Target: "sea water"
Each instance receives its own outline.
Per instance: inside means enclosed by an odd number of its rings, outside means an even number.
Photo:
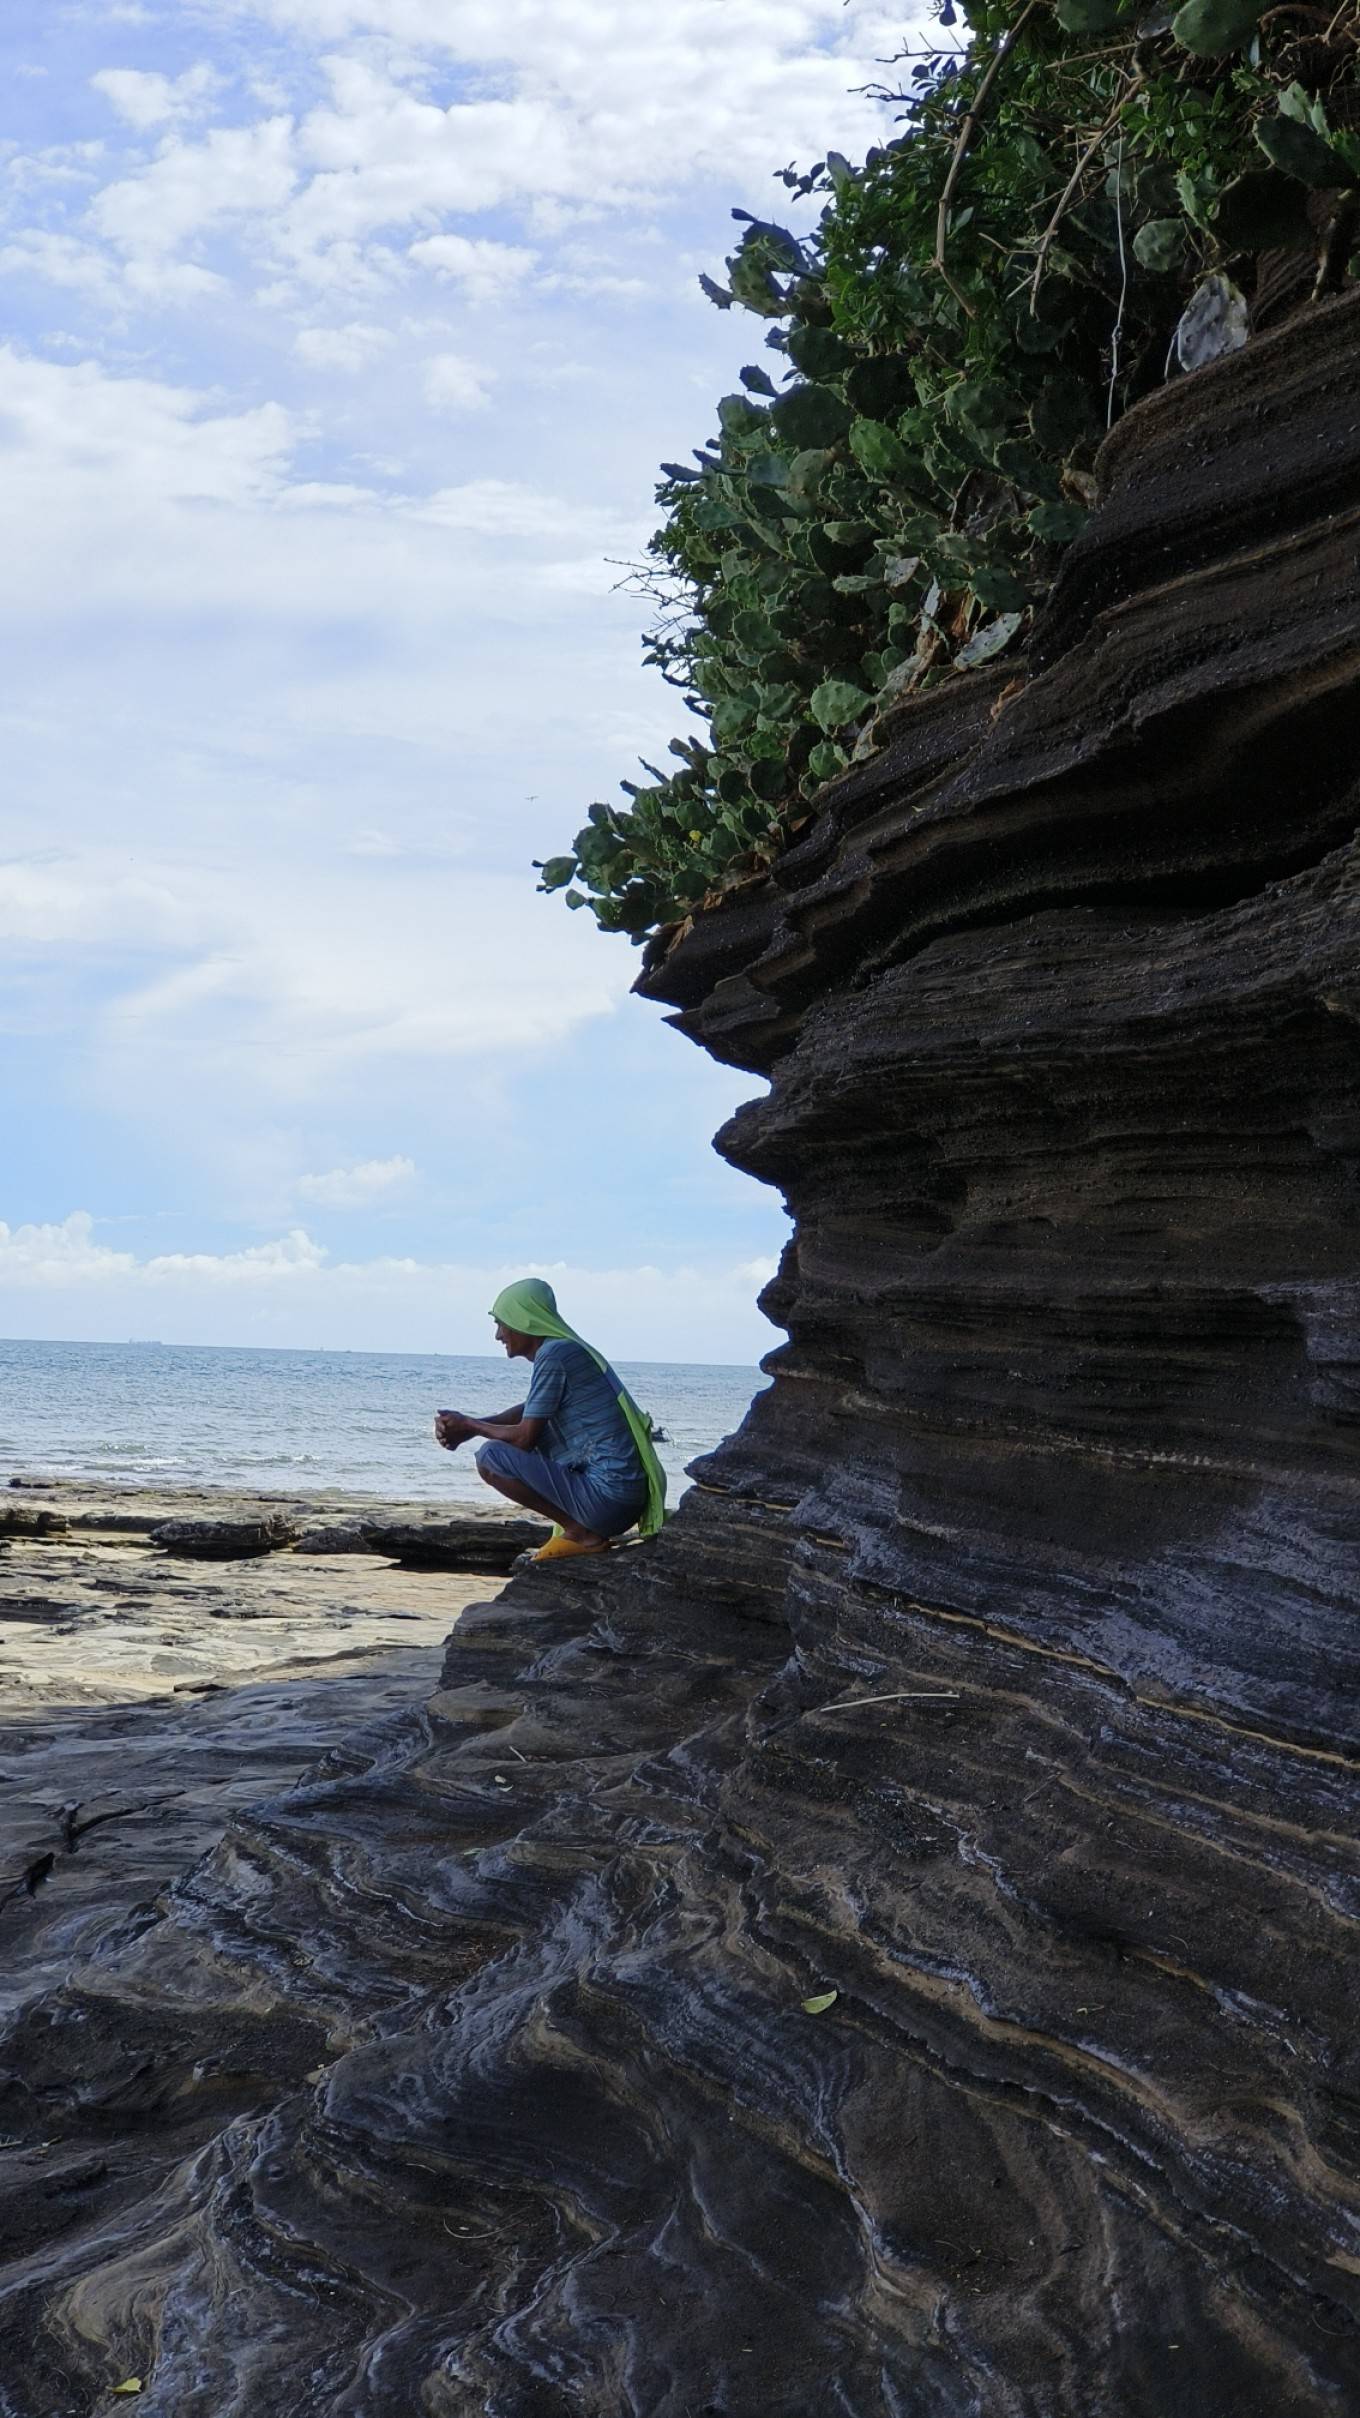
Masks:
[[[529,1364],[488,1357],[0,1340],[0,1485],[16,1474],[154,1487],[218,1488],[460,1502],[488,1499],[468,1446],[451,1455],[434,1444],[433,1413],[446,1406],[487,1417],[524,1398]],[[685,1465],[738,1427],[763,1380],[756,1368],[620,1361],[617,1373],[666,1435],[658,1447],[674,1500],[685,1484]]]

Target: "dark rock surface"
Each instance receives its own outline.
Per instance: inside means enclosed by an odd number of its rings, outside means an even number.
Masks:
[[[67,1522],[64,1516],[51,1510],[19,1505],[0,1505],[0,1542],[20,1538],[27,1542],[61,1535],[66,1531]]]
[[[172,1520],[150,1530],[151,1541],[165,1552],[180,1558],[211,1560],[246,1559],[278,1550],[294,1542],[300,1533],[297,1524],[278,1512],[261,1512],[257,1517]]]
[[[432,1702],[337,1753],[300,1789],[238,1822],[160,1911],[19,2007],[0,2055],[0,2126],[17,2140],[0,2342],[4,2418],[93,2409],[118,2376],[144,2375],[147,2418],[1068,2418],[1342,2418],[1360,2399],[1360,2037],[1355,2026],[1360,1555],[1360,615],[1360,305],[1329,306],[1139,408],[1107,449],[1105,504],[1073,554],[1022,694],[983,674],[906,709],[883,756],[846,779],[776,882],[703,919],[649,980],[698,1040],[773,1082],[721,1137],[728,1155],[787,1192],[798,1223],[768,1306],[789,1335],[766,1392],[655,1547],[524,1577],[461,1622]]]
[[[400,1524],[367,1523],[362,1530],[366,1548],[391,1560],[399,1567],[416,1570],[485,1571],[508,1574],[520,1554],[544,1546],[552,1532],[544,1522],[509,1518],[492,1521],[482,1516],[429,1518]]]

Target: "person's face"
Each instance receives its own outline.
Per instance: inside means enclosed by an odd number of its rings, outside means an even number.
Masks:
[[[494,1330],[495,1338],[504,1348],[508,1357],[531,1357],[531,1338],[506,1326],[498,1319]]]

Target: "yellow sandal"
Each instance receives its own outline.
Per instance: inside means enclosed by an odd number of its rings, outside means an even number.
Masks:
[[[559,1532],[553,1535],[545,1546],[534,1552],[530,1558],[536,1563],[605,1553],[612,1548],[608,1539],[595,1545],[575,1542]]]

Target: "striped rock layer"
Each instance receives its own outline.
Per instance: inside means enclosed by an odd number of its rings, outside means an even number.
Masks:
[[[431,1704],[346,1742],[302,1789],[241,1821],[161,1906],[115,1927],[16,2011],[0,2052],[7,2186],[0,2409],[9,2418],[85,2412],[134,2373],[155,2418],[1295,2418],[1360,2406],[1360,2046],[1355,1839],[1360,1635],[1360,301],[1316,310],[1138,408],[1105,448],[1102,493],[1016,686],[1005,666],[936,688],[836,788],[771,880],[702,917],[642,978],[690,1037],[769,1084],[719,1137],[726,1156],[787,1195],[795,1234],[765,1303],[786,1337],[754,1408],[655,1546],[521,1579],[459,1623]]]

